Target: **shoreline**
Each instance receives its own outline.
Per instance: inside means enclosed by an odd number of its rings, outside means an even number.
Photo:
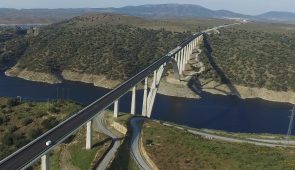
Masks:
[[[269,90],[264,88],[248,87],[237,85],[232,86],[236,89],[239,94],[238,96],[243,99],[258,98],[269,101],[286,103],[295,104],[295,92],[291,91],[285,92],[280,92]],[[181,82],[173,80],[169,75],[168,77],[164,77],[161,81],[160,87],[157,93],[164,95],[174,97],[186,98],[197,99],[201,97],[194,92],[187,86],[187,82]],[[108,80],[105,76],[74,72],[69,70],[64,70],[60,76],[65,80],[74,81],[93,84],[95,86],[104,88],[111,89],[120,84],[122,82],[118,80]],[[54,84],[62,83],[63,80],[51,74],[45,73],[40,73],[26,70],[26,69],[21,70],[17,66],[5,71],[5,75],[11,77],[16,77],[24,79],[30,81],[41,82],[45,83]],[[232,93],[229,87],[224,84],[220,85],[213,81],[200,88],[200,92],[204,91],[212,94],[229,95],[237,95]]]

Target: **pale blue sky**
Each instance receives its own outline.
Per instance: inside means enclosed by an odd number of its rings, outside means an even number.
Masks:
[[[119,7],[131,5],[153,4],[166,3],[174,3],[197,4],[206,7],[210,9],[225,9],[246,14],[257,14],[269,11],[284,11],[295,12],[295,0],[188,0],[184,1],[176,0],[148,0],[144,1],[134,0],[0,0],[0,8],[82,8],[86,7],[90,8],[111,7]]]

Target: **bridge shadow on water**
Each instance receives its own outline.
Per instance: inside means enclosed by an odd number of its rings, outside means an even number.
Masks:
[[[217,64],[214,59],[212,55],[213,50],[208,39],[208,35],[206,34],[204,34],[204,42],[205,52],[209,62],[212,67],[220,79],[220,84],[216,85],[215,86],[211,88],[206,88],[208,89],[212,89],[220,92],[227,95],[235,95],[239,97],[240,97],[240,94],[231,81],[226,75],[223,71]],[[188,87],[195,93],[201,97],[202,97],[202,89],[203,87],[211,82],[213,82],[213,79],[210,80],[202,84],[199,80],[197,75],[195,76],[193,76],[188,82]],[[228,92],[217,87],[221,86],[222,85],[226,85],[230,92]],[[211,70],[209,69],[206,70],[206,71],[201,74],[203,74]]]
[[[241,103],[242,101],[237,98],[241,98],[240,94],[231,81],[222,70],[215,61],[212,55],[213,50],[209,42],[207,33],[204,36],[204,45],[205,49],[204,51],[207,57],[210,64],[214,70],[216,74],[220,79],[220,84],[214,85],[216,86],[209,88],[205,88],[207,89],[211,89],[220,92],[221,94],[230,95],[229,98],[228,105],[224,105],[223,109],[221,109],[217,111],[208,119],[204,119],[203,121],[199,122],[198,126],[203,127],[205,127],[211,124],[217,123],[224,117],[231,117],[233,112],[238,112],[243,113],[243,109],[244,111],[246,106]],[[187,85],[192,91],[202,99],[203,98],[208,98],[208,96],[212,96],[209,93],[204,91],[203,88],[210,83],[213,82],[213,79],[208,80],[207,82],[201,83],[199,80],[199,75],[195,75],[188,81]],[[240,114],[239,119],[245,120],[243,121],[245,122],[250,122],[249,118],[246,115]],[[230,90],[228,91],[218,87],[222,85],[226,85],[226,87]],[[250,124],[251,123],[244,125],[244,128],[251,129]],[[207,69],[201,74],[205,74],[211,70]],[[238,125],[233,125],[236,126],[240,126]]]

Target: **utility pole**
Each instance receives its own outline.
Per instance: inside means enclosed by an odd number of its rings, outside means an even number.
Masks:
[[[287,134],[286,139],[286,145],[289,145],[289,140],[291,135],[293,124],[293,122],[295,114],[295,105],[294,105],[292,110],[289,110],[293,113],[291,113],[289,125]]]

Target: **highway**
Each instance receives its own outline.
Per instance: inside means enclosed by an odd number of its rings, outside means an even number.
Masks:
[[[139,126],[140,124],[144,119],[145,118],[132,118],[130,121],[131,126],[132,130],[132,134],[131,143],[130,151],[132,156],[138,165],[141,170],[151,170],[150,166],[148,164],[145,159],[142,155],[140,151],[139,141],[141,136],[141,127]]]
[[[38,159],[43,155],[49,151],[56,145],[63,141],[90,120],[96,116],[102,111],[112,104],[116,100],[125,94],[133,87],[140,82],[163,64],[169,61],[173,56],[190,42],[194,39],[203,33],[198,33],[188,38],[167,54],[159,59],[137,74],[121,84],[102,97],[72,116],[61,123],[55,127],[31,142],[6,158],[0,161],[0,169],[20,169],[28,167],[32,162]],[[50,140],[54,143],[50,146],[46,146],[45,143]]]

